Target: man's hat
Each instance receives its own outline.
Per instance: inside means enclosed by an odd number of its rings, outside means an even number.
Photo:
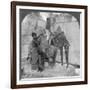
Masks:
[[[38,35],[34,32],[32,32],[32,37],[35,36],[36,36]]]

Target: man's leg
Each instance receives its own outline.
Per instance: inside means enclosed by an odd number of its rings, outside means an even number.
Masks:
[[[69,61],[68,63],[69,51],[69,46],[65,46],[65,54],[67,66],[68,69]]]
[[[63,65],[63,47],[61,47],[60,50],[61,61],[61,65]]]
[[[53,62],[52,62],[54,67],[54,64],[55,66],[56,60],[57,50],[54,50],[54,54],[52,60],[53,58]]]

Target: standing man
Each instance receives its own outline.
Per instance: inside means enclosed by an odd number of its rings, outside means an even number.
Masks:
[[[38,71],[43,71],[44,69],[44,60],[43,56],[44,54],[40,48],[40,44],[41,42],[39,38],[41,37],[37,37],[37,35],[34,31],[32,34],[33,41],[32,39],[31,47],[29,52],[27,60],[28,58],[29,60],[29,56],[31,58],[30,62],[32,66],[32,70],[33,68],[34,70],[38,68]]]

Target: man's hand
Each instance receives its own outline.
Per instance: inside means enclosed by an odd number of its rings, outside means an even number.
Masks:
[[[25,59],[28,60],[30,58],[28,57]]]

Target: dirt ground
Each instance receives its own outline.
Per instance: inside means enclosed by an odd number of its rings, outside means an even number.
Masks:
[[[27,78],[41,78],[45,77],[43,78],[48,77],[56,77],[69,76],[79,76],[80,72],[80,68],[77,68],[71,65],[70,64],[68,68],[66,68],[66,64],[65,63],[62,67],[61,63],[56,63],[54,67],[49,66],[47,62],[45,63],[45,67],[44,71],[40,72],[36,71],[38,70],[33,70],[31,69],[31,65],[29,61],[25,61],[23,62],[22,63],[22,67],[21,67],[23,70],[21,77],[22,79]]]

